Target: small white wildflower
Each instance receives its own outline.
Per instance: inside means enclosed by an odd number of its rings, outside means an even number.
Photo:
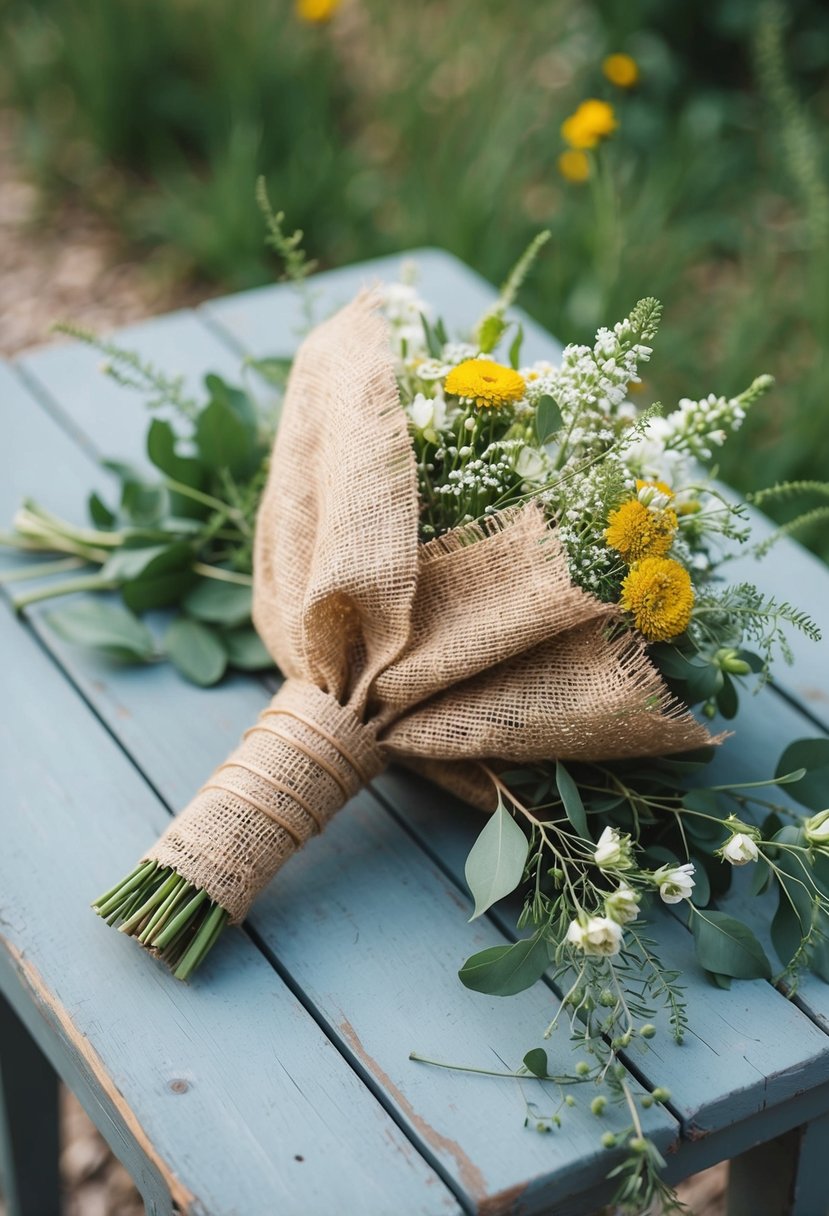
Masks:
[[[658,888],[660,897],[666,904],[675,904],[691,897],[695,882],[693,877],[694,871],[694,866],[691,862],[677,866],[663,866],[653,874],[653,878]]]
[[[811,844],[819,847],[829,845],[829,809],[819,812],[804,821],[803,827],[807,841]]]
[[[567,942],[587,955],[594,956],[611,956],[617,954],[621,948],[623,937],[621,927],[617,922],[606,917],[595,916],[580,920],[573,920],[569,925],[566,936]]]
[[[622,880],[615,892],[611,893],[605,900],[605,912],[610,919],[622,925],[632,922],[638,917],[640,910],[636,891]]]
[[[721,850],[722,857],[734,866],[740,866],[757,861],[759,857],[759,850],[755,841],[750,834],[740,832],[736,832]]]
[[[630,845],[628,836],[622,836],[616,828],[606,826],[601,835],[594,853],[594,860],[597,866],[602,869],[622,869],[629,868],[632,863],[630,855]]]

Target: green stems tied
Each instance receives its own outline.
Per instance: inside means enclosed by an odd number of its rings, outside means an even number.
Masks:
[[[219,937],[229,918],[228,912],[173,869],[151,861],[144,861],[114,887],[99,897],[91,906],[110,926],[119,923],[119,931],[134,937],[164,961],[173,971],[175,978],[185,981],[197,969]]]

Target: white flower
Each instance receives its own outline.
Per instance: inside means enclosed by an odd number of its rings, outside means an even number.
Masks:
[[[803,826],[806,838],[810,844],[818,846],[829,845],[829,810],[823,810],[804,821]]]
[[[594,853],[594,860],[597,866],[602,869],[622,869],[627,868],[631,865],[629,837],[620,835],[619,831],[614,827],[606,826],[601,835]]]
[[[409,416],[414,426],[418,431],[427,433],[427,438],[436,439],[436,432],[446,427],[447,418],[446,403],[441,393],[437,393],[434,397],[427,397],[419,391],[407,408]]]
[[[543,479],[547,470],[547,466],[543,456],[538,449],[528,446],[523,446],[519,452],[515,464],[515,472],[522,478],[529,481],[539,481]]]
[[[689,863],[678,866],[664,866],[655,872],[653,877],[658,887],[660,896],[664,903],[675,904],[691,896],[695,883],[693,876],[694,872],[694,865]]]
[[[605,910],[608,917],[612,920],[621,925],[632,922],[638,917],[640,910],[637,893],[626,883],[622,881],[615,892],[611,893],[605,900]]]
[[[573,920],[569,925],[566,936],[566,941],[587,955],[598,956],[610,956],[618,953],[622,943],[622,929],[617,922],[606,917],[592,916],[583,921]]]
[[[759,856],[759,850],[754,839],[746,833],[736,832],[721,850],[722,857],[734,866],[738,866],[757,861]]]

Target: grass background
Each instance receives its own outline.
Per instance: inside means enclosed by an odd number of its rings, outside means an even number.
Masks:
[[[665,0],[526,1],[517,9],[498,0],[427,0],[410,6],[381,0],[341,0],[327,21],[311,24],[283,0],[0,0],[7,49],[0,65],[0,100],[19,114],[20,155],[38,187],[44,225],[56,200],[74,196],[116,223],[127,247],[159,272],[233,289],[268,281],[273,275],[253,197],[253,182],[264,172],[272,196],[325,267],[426,243],[449,249],[497,282],[537,229],[549,226],[554,237],[523,296],[526,307],[562,340],[587,340],[599,324],[616,320],[642,295],[657,295],[666,307],[646,392],[669,408],[683,395],[739,391],[761,370],[779,382],[723,456],[722,475],[745,488],[787,477],[824,477],[829,464],[829,142],[829,8],[816,0],[714,0],[702,6]],[[557,173],[561,121],[587,96],[605,97],[617,107],[620,129],[601,151],[601,172],[581,186]],[[617,90],[601,76],[601,59],[616,50],[634,55],[642,74],[635,90]],[[816,529],[806,539],[829,558],[829,540]]]

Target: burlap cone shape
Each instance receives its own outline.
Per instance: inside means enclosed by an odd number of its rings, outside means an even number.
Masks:
[[[418,490],[414,455],[397,391],[386,328],[367,293],[312,332],[297,354],[257,526],[254,586],[254,624],[287,680],[260,719],[148,854],[204,889],[238,921],[281,864],[392,759],[410,763],[469,800],[493,808],[495,798],[474,761],[592,760],[668,754],[709,743],[709,733],[670,695],[636,635],[613,627],[616,612],[572,584],[562,551],[540,508],[532,505],[425,545],[418,542]]]

